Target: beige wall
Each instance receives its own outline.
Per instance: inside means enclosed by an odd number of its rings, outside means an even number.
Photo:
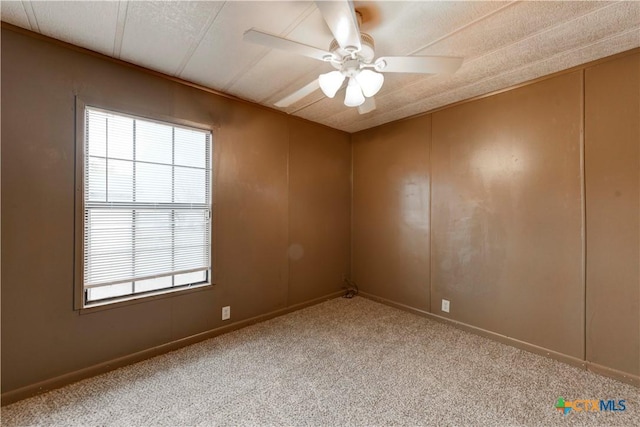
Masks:
[[[354,134],[352,138],[353,150],[353,254],[352,262],[353,278],[362,291],[428,311],[430,305],[429,226],[429,197],[431,116],[425,116],[414,120],[402,121]]]
[[[640,53],[586,69],[585,118],[585,157],[587,224],[586,316],[587,321],[586,356],[589,361],[640,377],[640,113]]]
[[[559,357],[640,384],[639,206],[640,126],[639,53],[635,53],[498,94],[447,108],[434,113],[353,134],[353,275],[362,289],[373,296],[458,321],[510,343]],[[421,183],[431,182],[430,204],[421,205],[420,213],[408,208],[401,196],[405,183],[414,180],[418,172]],[[404,218],[410,215],[430,222],[431,256],[429,260],[429,234],[415,228],[416,241],[406,239]],[[443,298],[451,301],[450,314],[440,311]],[[430,122],[431,132],[423,125]]]
[[[2,28],[2,393],[6,392],[229,324],[221,321],[221,306],[232,306],[232,323],[340,291],[344,275],[349,273],[350,169],[350,135],[246,103],[227,99],[159,77]],[[203,291],[182,294],[85,314],[73,310],[74,230],[74,96],[121,103],[124,108],[162,117],[171,117],[217,126],[214,143],[216,152],[216,231],[214,237],[217,284]],[[287,248],[295,243],[305,248],[303,257],[290,261]]]
[[[432,156],[433,193],[432,198],[432,312],[562,353],[582,358],[584,349],[583,312],[581,177],[580,172],[582,72],[574,72],[515,90],[433,113]],[[449,314],[440,311],[442,297],[451,301]]]
[[[291,141],[296,141],[290,148],[289,189],[290,196],[289,213],[289,251],[290,255],[289,270],[290,283],[289,290],[289,303],[297,303],[322,296],[335,291],[337,280],[350,275],[350,242],[344,238],[350,235],[350,185],[351,173],[351,151],[348,139],[342,138],[336,140],[336,136],[340,134],[331,129],[319,127],[309,122],[292,121],[290,128]]]

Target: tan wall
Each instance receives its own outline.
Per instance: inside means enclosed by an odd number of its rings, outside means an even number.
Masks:
[[[308,122],[292,121],[290,128],[291,141],[296,141],[290,148],[289,189],[290,196],[289,215],[290,270],[289,303],[297,303],[325,295],[336,290],[336,281],[350,274],[350,242],[345,240],[344,236],[350,236],[350,209],[351,149],[349,139],[328,128],[321,128]]]
[[[2,393],[229,324],[220,320],[221,306],[231,305],[233,323],[340,290],[344,274],[349,274],[350,168],[350,135],[248,104],[237,102],[76,51],[3,29],[2,39]],[[216,223],[215,242],[217,284],[209,289],[85,314],[73,310],[74,230],[74,100],[75,96],[120,103],[128,109],[218,126],[214,141],[216,152]],[[304,246],[304,258],[289,261],[288,248],[294,242]],[[331,229],[331,236],[319,231]]]
[[[433,114],[432,159],[433,192],[432,197],[432,311],[472,325],[576,357],[582,357],[584,348],[583,313],[581,178],[580,169],[582,74],[574,72],[515,90],[441,111]],[[451,301],[450,314],[439,311],[442,297]]]
[[[362,291],[428,311],[430,305],[429,224],[429,182],[430,176],[429,158],[430,154],[431,116],[425,116],[414,120],[401,121],[354,134],[352,138],[353,152],[353,251],[352,263],[353,278]]]
[[[443,109],[434,113],[353,134],[353,274],[361,288],[372,295],[470,325],[536,351],[551,352],[567,360],[597,364],[639,383],[640,346],[639,281],[640,184],[639,180],[640,102],[638,55],[615,58],[587,70],[581,69],[492,96]],[[406,292],[411,283],[428,282],[428,244],[418,251],[401,236],[403,199],[397,196],[402,182],[413,179],[420,172],[423,182],[431,181],[430,205],[424,205],[418,216],[431,219],[430,237],[431,251],[430,287],[411,295]],[[452,302],[449,314],[440,311],[443,297]],[[431,155],[424,166],[415,166],[430,146]],[[583,128],[586,128],[586,166],[583,157]],[[420,259],[421,269],[409,269],[412,259]],[[431,135],[420,125],[431,117]]]
[[[586,69],[585,118],[585,168],[586,172],[587,256],[586,306],[587,314],[586,356],[589,361],[640,377],[640,113],[640,53]]]

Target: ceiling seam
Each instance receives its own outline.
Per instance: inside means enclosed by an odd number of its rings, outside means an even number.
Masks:
[[[408,56],[413,55],[425,49],[451,37],[456,34],[496,14],[501,12],[510,7],[516,4],[521,2],[521,0],[515,0],[499,8],[480,17],[475,19],[468,23],[442,36],[411,52],[407,54]]]
[[[187,51],[181,62],[178,66],[176,70],[173,74],[175,76],[180,76],[190,61],[196,51],[208,33],[222,11],[227,4],[227,2],[224,2],[215,14],[211,14],[208,19],[208,22],[204,26],[202,32],[198,38],[197,42],[193,43]]]
[[[128,11],[129,2],[125,0],[120,0],[118,6],[118,11],[116,24],[116,28],[114,40],[113,52],[113,56],[120,59],[124,33]]]
[[[41,33],[41,29],[40,29],[36,14],[32,4],[31,1],[23,1],[21,2],[27,16],[27,19],[32,30]]]
[[[293,115],[304,109],[314,105],[323,100],[327,97],[323,96],[313,101],[308,103],[301,107],[297,109],[295,109],[289,113]]]
[[[26,10],[25,3],[26,2],[22,1],[20,3],[27,19],[27,22],[30,28],[28,28],[32,31],[35,31],[31,24],[30,20],[29,19],[29,15]],[[1,6],[0,8],[1,10]]]
[[[582,45],[576,48],[565,51],[559,52],[553,55],[519,67],[501,73],[466,85],[457,87],[453,89],[438,93],[438,94],[427,98],[423,98],[417,101],[403,105],[403,108],[407,108],[435,97],[437,96],[449,94],[466,88],[470,88],[482,84],[498,79],[507,75],[543,62],[552,60],[557,57],[589,48],[603,42],[630,34],[634,32],[640,32],[640,28],[633,28],[605,37],[587,45]],[[376,117],[379,118],[398,110],[397,109]],[[392,119],[386,122],[380,123],[381,124],[387,123],[399,119]],[[537,77],[533,77],[524,81],[535,79]],[[524,82],[514,83],[511,86],[519,84]],[[489,93],[495,91],[490,89]],[[470,97],[480,96],[478,95],[474,95]],[[456,103],[460,101],[452,101]]]
[[[295,78],[292,83],[290,83],[284,87],[279,88],[270,95],[262,99],[258,102],[263,104],[267,102],[274,103],[283,98],[293,93],[293,91],[289,88],[294,87],[301,88],[308,84],[316,78],[320,74],[319,71],[325,63],[319,63],[314,69],[307,72]],[[308,96],[312,94],[306,95]]]
[[[609,7],[620,4],[620,2],[614,2],[594,9],[586,13],[577,16],[568,21],[564,21],[528,35],[513,42],[493,50],[471,58],[463,62],[463,66],[470,64],[490,55],[496,54],[498,52],[526,41],[530,39],[548,32],[588,16],[591,14],[599,12]],[[391,91],[388,91],[381,95],[378,99],[384,99],[413,86],[423,83],[430,76],[426,76],[422,78],[417,78],[411,82]],[[344,111],[340,111],[327,117],[329,119],[344,114]],[[439,95],[448,93],[451,91],[446,91],[436,94]],[[522,67],[512,69],[509,71],[517,70]],[[402,106],[405,107],[413,104],[406,104]],[[497,75],[499,76],[504,75],[504,73]],[[605,40],[609,38],[608,38],[598,40]],[[554,57],[558,54],[556,54],[551,57]],[[532,64],[538,63],[537,61]],[[516,2],[510,3],[515,4]]]
[[[222,90],[226,91],[232,88],[235,84],[240,79],[268,55],[272,49],[264,48],[265,50],[262,54],[258,55],[254,60],[240,71],[224,86]],[[294,22],[285,28],[279,35],[282,36],[286,36],[294,30],[312,14],[315,9],[315,4],[311,3],[298,17]]]

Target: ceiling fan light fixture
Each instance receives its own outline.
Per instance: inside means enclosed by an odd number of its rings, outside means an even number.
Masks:
[[[363,104],[365,100],[362,90],[356,79],[350,76],[348,85],[346,90],[346,94],[344,104],[349,107],[357,107]]]
[[[363,15],[354,9],[354,0],[344,0],[322,1],[316,0],[316,6],[334,38],[326,50],[295,41],[288,38],[251,28],[244,33],[243,40],[270,48],[286,51],[329,63],[336,70],[322,74],[311,82],[275,103],[276,107],[285,108],[303,99],[320,88],[327,98],[334,98],[348,78],[344,104],[349,107],[357,107],[361,115],[376,109],[374,97],[381,89],[385,81],[383,73],[452,74],[462,65],[463,58],[444,56],[383,56],[376,59],[374,38],[370,35],[359,30]]]
[[[355,77],[355,79],[360,86],[365,97],[371,97],[375,95],[381,88],[384,82],[384,77],[381,73],[377,73],[371,70],[366,69],[359,72]]]
[[[333,98],[342,85],[345,78],[342,72],[338,71],[334,71],[319,75],[318,81],[321,89],[326,96],[330,98]]]

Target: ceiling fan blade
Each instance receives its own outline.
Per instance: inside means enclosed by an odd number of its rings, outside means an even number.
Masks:
[[[319,83],[317,78],[315,80],[275,103],[274,105],[282,108],[287,107],[302,99],[320,88]]]
[[[333,55],[329,52],[315,47],[300,43],[252,28],[245,32],[243,38],[244,41],[268,47],[282,50],[320,60],[327,60],[327,58],[333,58]]]
[[[383,72],[414,73],[439,74],[441,73],[448,74],[454,73],[462,64],[464,58],[453,57],[431,56],[407,56],[403,57],[381,57],[375,61],[375,70]]]
[[[351,48],[355,51],[361,50],[361,42],[358,22],[353,4],[351,0],[340,0],[338,1],[316,1],[317,6],[324,18],[328,26],[341,48],[348,50]]]
[[[358,107],[358,110],[359,114],[366,114],[376,109],[376,103],[374,98],[372,97],[368,97],[370,98],[365,98],[365,102]]]

